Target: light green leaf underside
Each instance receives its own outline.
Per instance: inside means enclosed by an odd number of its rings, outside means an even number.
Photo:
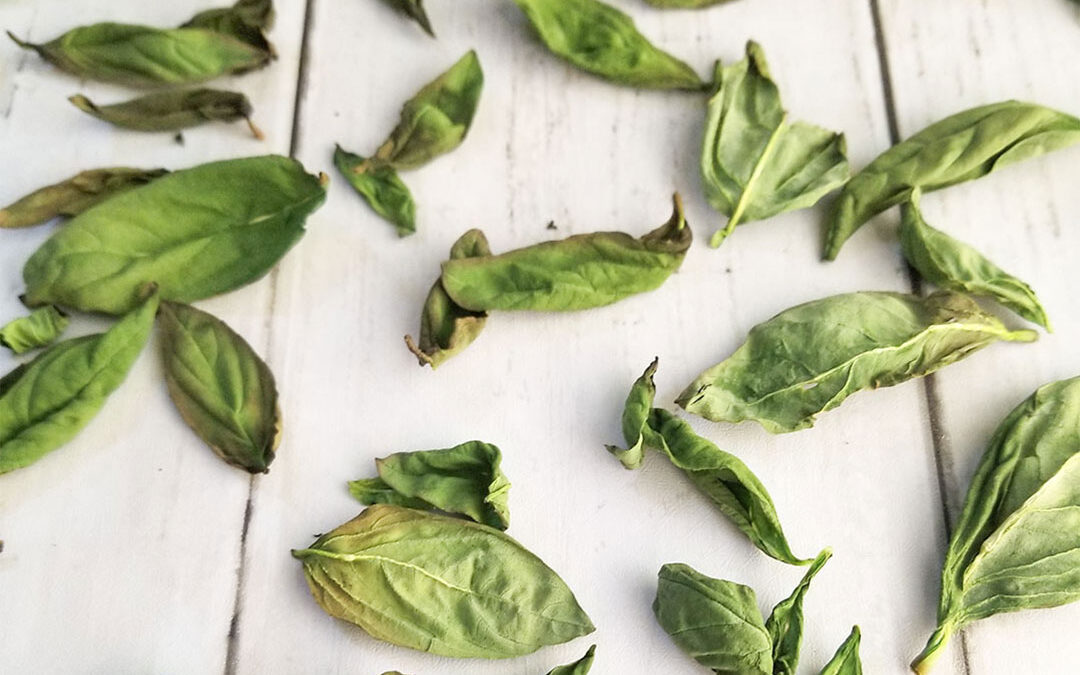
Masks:
[[[12,350],[16,354],[22,354],[28,351],[51,344],[62,334],[69,324],[69,318],[52,304],[32,311],[29,315],[17,318],[0,327],[0,345]]]

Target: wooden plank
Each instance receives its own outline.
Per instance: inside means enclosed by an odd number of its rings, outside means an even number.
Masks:
[[[943,458],[951,520],[955,522],[972,474],[997,424],[1011,409],[1043,383],[1076,375],[1080,368],[1074,340],[1080,319],[1073,310],[1080,279],[1071,272],[1080,238],[1070,215],[1080,210],[1080,197],[1075,188],[1079,152],[1074,149],[1019,165],[978,181],[924,197],[924,208],[928,221],[980,249],[999,265],[1032,284],[1046,306],[1056,331],[1030,346],[989,350],[985,355],[950,368],[936,376]],[[947,115],[977,105],[1012,98],[1030,100],[1075,114],[1080,112],[1080,88],[1073,66],[1080,55],[1080,15],[1072,3],[1054,0],[1003,0],[992,3],[882,3],[882,16],[899,130],[904,137]],[[1080,615],[1080,606],[993,617],[966,630],[969,671],[973,673],[1072,672],[1080,660],[1080,647],[1072,637]],[[924,583],[936,594],[939,580],[928,572]],[[955,664],[964,659],[957,639],[952,657]],[[937,603],[927,603],[922,614],[933,617]],[[921,640],[908,646],[913,656],[922,647]],[[894,212],[883,219],[894,225],[899,216]],[[1019,326],[1023,321],[1008,315],[1008,321]]]
[[[223,667],[236,590],[240,535],[249,485],[249,476],[224,465],[184,426],[166,395],[153,342],[102,412],[76,440],[28,468],[0,477],[0,536],[6,544],[0,559],[0,604],[7,619],[0,645],[0,668],[14,672],[219,672]],[[0,142],[7,163],[0,200],[6,201],[87,168],[115,165],[184,167],[219,158],[289,151],[303,1],[278,2],[278,22],[272,34],[280,58],[267,70],[213,84],[243,91],[252,99],[266,142],[253,140],[243,124],[190,130],[180,146],[171,135],[117,131],[75,110],[65,99],[78,91],[105,102],[135,95],[121,88],[80,81],[57,71],[4,39],[0,47]],[[82,4],[77,12],[64,0],[17,0],[0,5],[0,25],[27,39],[47,40],[78,24],[109,20],[172,26],[215,2],[156,3],[126,0]],[[235,293],[200,304],[228,322],[261,350],[267,346],[272,283],[266,279]],[[0,322],[20,315],[21,267],[26,258],[53,231],[51,227],[1,233]],[[73,334],[104,329],[106,320],[79,318],[73,324]],[[3,349],[0,370],[5,372],[17,362]]]
[[[665,406],[696,373],[730,353],[752,325],[793,304],[841,291],[909,288],[888,227],[869,228],[835,264],[820,263],[820,207],[742,228],[717,252],[702,244],[722,221],[702,200],[696,169],[704,102],[696,95],[641,92],[620,88],[575,71],[544,52],[512,4],[472,0],[428,4],[439,38],[434,42],[380,4],[315,2],[309,87],[303,100],[299,157],[311,167],[329,167],[334,142],[361,153],[372,151],[394,125],[400,103],[469,48],[477,48],[488,80],[474,127],[461,149],[405,176],[419,202],[419,233],[401,242],[337,176],[304,244],[281,268],[272,360],[286,398],[285,446],[272,471],[256,487],[248,536],[237,673],[291,672],[538,673],[579,656],[591,641],[599,642],[597,672],[698,673],[652,620],[656,570],[665,562],[683,560],[708,573],[752,584],[769,607],[789,592],[802,572],[763,557],[672,469],[654,456],[640,473],[626,473],[602,448],[619,439],[618,418],[627,387],[656,353],[661,356],[659,402]],[[504,664],[451,661],[388,646],[322,613],[308,593],[299,565],[287,553],[360,512],[345,490],[345,480],[372,474],[374,457],[401,450],[442,447],[478,437],[501,445],[513,487],[511,533],[565,576],[600,629],[594,636]],[[903,673],[913,645],[932,629],[933,588],[916,583],[935,574],[945,539],[922,385],[914,383],[854,398],[809,431],[775,438],[754,427],[695,426],[745,459],[770,488],[797,552],[809,555],[829,543],[837,553],[807,599],[806,668],[820,668],[856,621],[863,626],[867,672]],[[420,305],[452,241],[468,227],[484,227],[496,251],[599,228],[643,233],[666,219],[671,190],[683,191],[698,241],[680,272],[659,291],[583,314],[496,314],[473,347],[435,373],[419,368],[400,342],[403,333],[416,331]],[[706,73],[715,58],[740,59],[745,35],[762,42],[793,116],[846,130],[853,162],[861,166],[889,143],[869,6],[838,0],[808,3],[757,0],[698,12],[661,12],[637,3],[620,3],[646,33]]]

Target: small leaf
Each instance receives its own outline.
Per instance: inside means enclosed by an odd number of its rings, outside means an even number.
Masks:
[[[244,339],[216,317],[187,305],[163,302],[159,315],[165,375],[170,395],[185,421],[213,451],[227,463],[253,473],[267,473],[280,439],[281,422],[277,391],[273,375],[265,363]]]
[[[858,626],[854,626],[849,636],[839,648],[831,660],[823,669],[820,675],[862,675],[862,667],[859,652],[861,634]]]
[[[251,123],[252,106],[245,95],[235,92],[201,88],[189,90],[166,91],[151,94],[122,103],[103,106],[98,106],[81,94],[68,98],[79,109],[99,119],[122,128],[150,132],[175,131],[201,125],[212,121],[231,122],[245,119],[257,138],[262,138],[262,133]]]
[[[415,217],[415,204],[410,191],[392,167],[381,164],[369,167],[370,160],[344,150],[340,146],[336,146],[334,157],[335,166],[354,188],[367,202],[377,214],[394,225],[400,238],[416,232]]]
[[[51,344],[62,334],[69,324],[68,316],[54,306],[48,305],[32,311],[29,315],[15,319],[0,328],[0,345],[9,348],[16,354],[22,354],[28,351]]]
[[[148,170],[127,168],[109,168],[84,171],[62,182],[42,188],[20,199],[0,211],[0,228],[20,228],[41,224],[60,216],[74,216],[111,197],[143,185],[169,172],[163,169]]]
[[[388,0],[389,3],[395,7],[399,11],[415,21],[430,37],[436,37],[423,5],[423,0]]]
[[[574,663],[554,668],[546,675],[587,675],[590,671],[594,661],[596,645],[591,645],[583,657]]]
[[[605,446],[627,469],[638,469],[643,464],[645,451],[650,448],[659,449],[663,448],[663,441],[649,424],[650,415],[655,397],[654,377],[658,366],[658,358],[654,358],[644,372],[633,384],[624,404],[621,420],[622,431],[627,448],[610,445]]]
[[[798,663],[804,625],[803,606],[804,598],[810,583],[820,570],[831,557],[832,553],[830,549],[824,549],[815,559],[800,582],[789,597],[775,606],[765,625],[770,636],[773,647],[773,675],[795,675]]]

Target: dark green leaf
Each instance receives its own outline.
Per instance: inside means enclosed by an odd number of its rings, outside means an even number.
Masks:
[[[62,182],[42,188],[20,199],[0,211],[0,228],[21,228],[40,224],[61,216],[73,216],[111,197],[147,183],[167,173],[164,169],[149,170],[125,168],[109,168],[84,171]]]
[[[389,3],[401,12],[413,20],[431,37],[436,37],[423,5],[423,0],[388,0]]]
[[[257,138],[262,138],[261,132],[251,123],[252,106],[245,95],[235,92],[202,88],[198,89],[157,92],[122,103],[103,106],[98,106],[81,94],[68,98],[79,109],[99,119],[119,127],[141,131],[175,131],[201,125],[213,121],[229,122],[245,120]]]
[[[592,645],[581,659],[571,664],[557,667],[551,670],[547,675],[587,675],[590,671],[594,661],[596,645]]]
[[[822,670],[820,675],[862,675],[862,668],[859,651],[861,633],[858,626],[854,626],[849,636],[839,648],[831,660]]]
[[[238,0],[233,6],[225,8],[215,8],[198,13],[193,18],[181,25],[181,28],[203,28],[231,36],[273,55],[273,48],[264,34],[273,26],[274,10],[272,0]]]
[[[336,146],[334,157],[335,166],[354,188],[367,202],[376,213],[396,227],[398,235],[402,237],[412,234],[416,231],[415,218],[415,204],[410,191],[392,167],[368,159],[344,150],[340,146]]]
[[[773,652],[773,675],[795,675],[798,663],[804,625],[803,606],[804,598],[810,583],[832,555],[831,549],[824,549],[816,558],[790,596],[775,606],[765,625],[771,639]]]
[[[32,311],[29,315],[15,319],[0,328],[0,344],[10,349],[16,354],[21,354],[31,350],[51,344],[62,334],[67,327],[69,322],[68,316],[54,306],[48,305]]]

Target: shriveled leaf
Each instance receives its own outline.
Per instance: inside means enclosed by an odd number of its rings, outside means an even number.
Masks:
[[[591,645],[583,657],[574,663],[554,668],[546,675],[587,675],[590,671],[594,661],[596,645]]]
[[[399,11],[415,21],[429,36],[435,37],[434,31],[423,5],[423,0],[386,0]]]
[[[716,422],[756,421],[773,434],[811,427],[817,414],[834,408],[858,390],[889,386],[928,374],[996,341],[1031,342],[1038,336],[1030,330],[1012,331],[966,296],[944,290],[925,298],[902,293],[866,292],[837,295],[796,306],[751,329],[745,342],[726,360],[704,372],[684,390],[676,402],[688,411]]]
[[[151,94],[121,103],[99,106],[81,94],[68,98],[79,109],[99,119],[121,128],[150,132],[175,131],[201,125],[211,121],[229,122],[245,120],[257,138],[262,138],[262,133],[251,123],[252,106],[245,95],[237,92],[201,88],[189,90],[164,91]]]
[[[39,189],[0,210],[0,228],[20,228],[41,224],[61,216],[73,216],[111,197],[143,185],[167,173],[164,169],[146,170],[120,167],[84,171],[62,182]]]
[[[905,258],[921,277],[941,288],[989,297],[1011,309],[1024,318],[1049,330],[1050,326],[1046,312],[1029,285],[1004,271],[972,247],[930,226],[924,219],[919,207],[920,190],[915,188],[908,203],[903,206],[900,237]]]
[[[159,283],[162,299],[189,302],[238,288],[263,276],[303,236],[305,218],[325,200],[325,188],[319,177],[308,175],[297,161],[277,155],[216,162],[169,174],[141,188],[121,194],[82,213],[42,245],[27,262],[22,273],[27,286],[25,299],[30,305],[55,304],[81,310],[119,314],[131,308],[135,290],[148,281]]]
[[[247,43],[270,54],[274,51],[265,34],[272,26],[275,17],[272,0],[238,0],[232,7],[216,8],[200,12],[188,21],[181,25],[181,28],[203,28],[228,35]]]
[[[29,465],[74,438],[99,411],[109,394],[121,384],[147,341],[158,305],[158,294],[152,293],[105,333],[63,341],[47,349],[29,363],[19,367],[0,380],[0,474]]]
[[[0,344],[18,354],[51,344],[62,334],[69,324],[68,316],[54,306],[48,305],[32,311],[29,315],[15,319],[0,328]]]
[[[277,391],[273,375],[265,363],[244,339],[218,318],[188,305],[164,301],[159,314],[164,370],[170,395],[186,423],[225,462],[253,473],[266,473],[273,459],[280,439],[281,422]]]
[[[854,626],[849,636],[839,648],[831,660],[822,670],[820,675],[862,675],[862,668],[859,650],[861,634],[858,626]]]
[[[795,675],[797,668],[802,639],[804,622],[803,609],[804,597],[809,588],[810,583],[832,555],[831,549],[824,549],[816,558],[790,596],[775,606],[765,625],[771,639],[773,651],[773,675]]]
[[[462,307],[475,311],[510,310],[565,311],[585,309],[610,304],[628,296],[658,288],[680,265],[692,239],[690,228],[686,224],[680,201],[676,194],[674,213],[667,223],[638,239],[621,232],[601,232],[574,236],[561,240],[542,243],[495,256],[456,259],[443,263],[442,285],[452,300]]]
[[[705,85],[689,65],[653,45],[637,29],[631,18],[617,8],[596,0],[514,0],[532,24],[541,40],[552,53],[583,70],[616,83],[639,88],[701,90]]]
[[[710,245],[717,246],[742,222],[765,219],[774,215],[811,206],[828,193],[840,187],[850,177],[843,135],[801,122],[789,122],[776,85],[770,75],[763,49],[751,40],[746,46],[746,59],[725,68],[718,61],[714,78],[716,91],[709,101],[701,163],[701,168],[707,200],[716,210],[729,217],[727,226],[713,235]]]
[[[636,469],[642,466],[646,449],[662,449],[663,441],[649,424],[650,415],[655,397],[654,377],[658,366],[658,358],[654,358],[644,372],[633,384],[624,404],[621,420],[622,431],[627,448],[610,445],[605,446],[627,469]]]
[[[907,200],[912,189],[917,187],[927,192],[981,177],[1010,164],[1080,142],[1080,119],[1039,105],[1016,101],[1005,101],[960,112],[933,124],[881,154],[846,184],[837,202],[826,232],[825,258],[831,260],[835,258],[844,242],[872,216]]]
[[[334,157],[335,166],[378,215],[394,225],[399,236],[403,237],[415,233],[415,204],[410,191],[392,167],[376,162],[377,166],[369,166],[370,160],[336,146]]]
[[[374,637],[398,645],[446,656],[466,658],[508,658],[531,653],[546,645],[559,644],[594,631],[594,627],[563,580],[541,560],[502,532],[476,523],[380,503],[319,539],[309,548],[292,552],[302,562],[312,594],[327,613],[360,626]]]

